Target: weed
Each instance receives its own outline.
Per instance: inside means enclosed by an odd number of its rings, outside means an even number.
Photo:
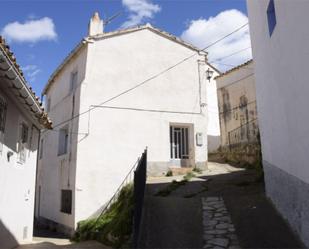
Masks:
[[[118,198],[116,202],[112,204],[108,211],[97,219],[90,219],[79,222],[78,225],[77,230],[74,236],[73,240],[77,241],[90,240],[94,239],[107,245],[117,248],[119,248],[129,240],[132,232],[133,212],[134,205],[133,200],[133,185],[131,184],[126,186],[122,189]]]
[[[159,190],[155,195],[156,196],[160,196],[165,197],[169,195],[170,193],[174,191],[181,186],[186,184],[188,180],[184,180],[186,179],[183,180],[178,182],[179,181],[174,180],[167,186],[163,189]]]
[[[173,176],[173,173],[170,169],[166,174],[165,176],[167,177],[172,176]]]
[[[202,172],[202,169],[196,167],[192,170],[195,172],[199,174],[203,173]]]
[[[183,178],[183,179],[188,181],[192,179],[190,178],[196,177],[196,175],[192,172],[188,172]]]

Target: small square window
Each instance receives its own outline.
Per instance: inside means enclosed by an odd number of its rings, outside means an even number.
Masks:
[[[40,149],[39,155],[39,159],[42,159],[43,155],[43,145],[44,141],[45,140],[41,139],[40,144],[39,151]]]
[[[75,72],[71,73],[71,79],[70,86],[70,90],[72,93],[75,89],[77,85],[77,79],[78,73],[76,70]]]
[[[67,153],[68,147],[68,127],[66,127],[61,129],[60,129],[59,133],[58,146],[58,156],[62,155]]]
[[[270,0],[268,5],[267,12],[267,18],[268,22],[269,34],[271,36],[275,28],[276,24],[276,16],[274,0]]]
[[[61,190],[61,212],[69,214],[71,214],[72,210],[72,190]]]

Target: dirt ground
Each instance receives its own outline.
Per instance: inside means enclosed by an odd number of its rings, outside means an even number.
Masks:
[[[247,170],[241,169],[225,164],[213,163],[209,163],[209,170],[197,175],[187,183],[170,192],[166,197],[158,196],[158,192],[168,186],[173,179],[180,181],[184,176],[149,178],[146,190],[146,197],[152,197],[165,198],[181,198],[189,200],[199,200],[203,197],[218,196],[223,198],[227,209],[230,214],[236,230],[241,248],[305,248],[297,237],[293,232],[287,223],[276,210],[265,194],[264,183],[256,181],[257,175],[256,170]],[[185,233],[190,233],[190,227],[177,227]],[[190,213],[182,213],[182,219],[190,219]],[[156,225],[155,232],[160,234],[160,226]],[[153,224],[144,224],[144,228]],[[195,211],[192,207],[191,213]],[[202,216],[199,221],[202,222]],[[184,220],[182,223],[187,224]],[[150,201],[154,202],[154,198]],[[166,233],[173,231],[165,231]],[[172,247],[170,243],[168,247]],[[173,235],[168,236],[173,238]],[[195,225],[200,226],[200,224]]]

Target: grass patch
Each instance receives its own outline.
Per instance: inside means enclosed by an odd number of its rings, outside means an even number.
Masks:
[[[90,219],[79,222],[76,232],[72,240],[78,241],[91,240],[96,240],[107,245],[111,246],[115,248],[119,248],[129,243],[132,231],[133,217],[134,202],[133,197],[133,184],[128,185],[123,187],[116,202],[111,205],[107,212],[98,219]]]
[[[172,176],[173,176],[173,173],[170,169],[166,174],[165,176],[167,177]]]
[[[156,196],[160,196],[165,197],[169,195],[170,193],[174,191],[181,186],[186,184],[187,182],[188,181],[184,179],[184,180],[177,182],[179,181],[174,180],[168,185],[163,189],[159,190],[155,195]]]
[[[197,177],[196,176],[193,172],[189,172],[182,178],[187,181],[188,181],[192,179],[193,177]]]
[[[194,170],[193,171],[199,174],[203,173],[202,172],[202,169],[196,167],[192,169]]]

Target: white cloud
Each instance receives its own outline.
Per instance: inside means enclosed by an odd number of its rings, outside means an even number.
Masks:
[[[204,48],[208,45],[227,35],[248,22],[248,17],[238,10],[233,9],[221,12],[217,16],[206,19],[201,18],[196,20],[191,20],[186,30],[181,35],[182,39],[191,43],[200,48]],[[251,46],[248,24],[246,27],[237,32],[206,50],[209,52],[208,58],[210,62],[216,60],[213,64],[223,71],[231,67],[222,65],[222,64],[233,65],[237,65],[242,63],[252,57],[250,46]],[[243,51],[225,59],[219,60],[221,58],[242,50]]]
[[[23,23],[15,22],[9,23],[2,29],[1,33],[6,39],[10,41],[23,42],[35,43],[39,41],[46,40],[57,40],[57,34],[55,30],[55,26],[52,19],[48,17],[45,17],[40,19],[34,20],[29,20]]]
[[[123,23],[121,27],[125,28],[137,25],[144,21],[145,19],[149,19],[153,18],[155,13],[159,12],[161,9],[160,5],[154,4],[149,0],[122,0],[122,3],[129,12],[129,16],[127,21]]]
[[[37,65],[28,65],[26,66],[21,68],[24,73],[25,74],[27,79],[31,82],[34,82],[36,79],[36,77],[41,71],[38,67]]]

